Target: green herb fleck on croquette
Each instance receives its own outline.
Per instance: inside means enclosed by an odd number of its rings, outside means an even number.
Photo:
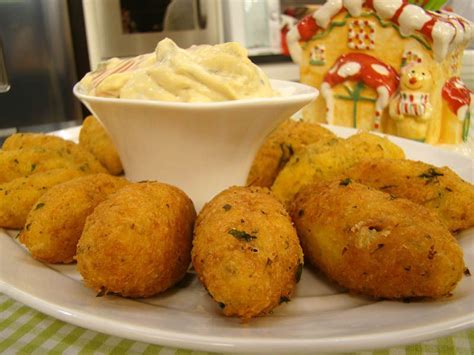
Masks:
[[[238,239],[247,242],[249,242],[257,238],[256,236],[246,233],[246,232],[234,229],[230,229],[228,233]]]

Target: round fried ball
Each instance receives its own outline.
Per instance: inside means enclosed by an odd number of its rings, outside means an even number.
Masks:
[[[49,263],[71,263],[76,253],[76,246],[82,232],[86,218],[94,209],[100,203],[110,194],[128,184],[127,180],[106,174],[92,174],[84,177],[80,177],[52,187],[43,195],[39,199],[28,214],[25,226],[20,235],[20,241],[27,247],[34,258]]]
[[[433,211],[405,199],[395,197],[350,180],[345,179],[308,185],[299,192],[294,200],[291,213],[297,229],[305,255],[312,264],[321,270],[331,279],[353,292],[377,298],[395,299],[429,297],[438,298],[449,294],[460,280],[464,272],[463,252],[455,239]]]
[[[196,214],[192,201],[178,188],[158,182],[144,182],[126,186],[100,204],[88,218],[82,235],[78,244],[77,258],[77,267],[87,286],[101,293],[114,293],[129,297],[147,297],[161,292],[172,286],[184,276],[191,261],[192,231]]]
[[[292,295],[301,275],[303,264],[303,254],[294,228],[288,214],[280,202],[266,188],[252,187],[232,187],[215,196],[203,209],[197,219],[194,235],[192,255],[193,264],[200,280],[211,296],[219,305],[226,316],[237,316],[245,320],[268,313],[282,302],[288,301]]]

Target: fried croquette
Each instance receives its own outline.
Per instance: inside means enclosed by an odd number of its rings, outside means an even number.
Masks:
[[[100,204],[88,218],[82,235],[78,244],[77,266],[87,286],[101,293],[114,293],[129,297],[144,297],[151,296],[166,290],[182,279],[191,261],[192,233],[196,213],[192,202],[184,192],[173,186],[156,182],[144,182],[126,186]]]
[[[41,148],[57,152],[60,156],[74,161],[76,164],[93,173],[103,173],[107,172],[96,157],[88,151],[72,141],[66,140],[60,137],[38,133],[17,133],[7,138],[1,148],[6,151],[15,150],[28,150],[32,148]]]
[[[108,171],[110,174],[117,175],[123,172],[122,163],[114,145],[112,142],[110,137],[100,122],[93,116],[89,116],[85,118],[79,136],[79,145],[94,155],[99,161]]]
[[[62,168],[79,170],[89,174],[91,171],[88,165],[84,164],[80,164],[64,156],[57,151],[53,150],[35,147],[30,149],[12,150],[0,150],[0,183],[8,182],[20,177],[25,177],[37,173]]]
[[[324,147],[309,145],[299,153],[294,155],[289,162],[277,177],[272,187],[272,191],[285,205],[289,205],[294,196],[299,190],[303,186],[316,181],[329,180],[338,176],[347,169],[364,160],[383,157],[399,159],[404,158],[404,153],[402,149],[387,139],[379,136],[368,133],[360,133],[347,138],[349,139],[339,141],[333,145]]]
[[[74,179],[52,187],[42,196],[38,200],[29,213],[24,228],[20,233],[20,240],[28,249],[33,257],[38,260],[50,263],[71,263],[76,253],[76,246],[83,229],[86,218],[94,209],[100,203],[109,195],[128,184],[127,180],[106,174],[93,174]]]
[[[422,206],[405,199],[400,199],[347,179],[308,185],[297,194],[291,208],[291,212],[305,255],[311,264],[323,271],[328,277],[350,291],[376,298],[397,299],[430,297],[438,298],[449,294],[460,280],[464,272],[463,252],[456,240],[433,212]]]
[[[422,205],[434,211],[451,232],[456,232],[474,226],[474,185],[464,181],[448,167],[438,167],[419,161],[387,159],[377,159],[363,162],[353,167],[344,173],[344,176],[352,179],[365,185],[370,186],[397,197],[405,198]]]
[[[23,228],[26,222],[27,216],[33,206],[40,197],[51,187],[84,175],[80,170],[72,169],[54,169],[47,171],[34,174],[27,177],[22,177],[14,179],[6,183],[0,184],[0,227],[6,228],[19,229]]]
[[[301,276],[303,264],[303,254],[294,228],[288,214],[280,202],[266,188],[254,187],[232,187],[219,194],[206,204],[197,219],[194,234],[192,257],[194,267],[200,280],[211,296],[219,305],[226,316],[236,316],[245,321],[251,318],[268,313],[281,303],[289,301]]]
[[[252,186],[271,187],[276,177],[294,154],[300,152],[303,148],[309,144],[313,144],[322,146],[334,144],[338,139],[331,131],[317,124],[301,121],[296,121],[291,119],[287,119],[277,126],[275,130],[270,133],[260,147],[255,157],[249,172],[247,180],[247,185]]]

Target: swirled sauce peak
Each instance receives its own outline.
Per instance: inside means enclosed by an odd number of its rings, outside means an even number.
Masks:
[[[207,45],[193,46],[187,49],[183,49],[177,46],[172,40],[167,38],[159,42],[154,53],[147,54],[132,58],[122,59],[114,58],[103,63],[94,71],[87,74],[81,81],[81,88],[84,93],[95,96],[118,98],[156,100],[182,102],[207,102],[233,100],[252,98],[271,97],[277,95],[271,87],[268,79],[261,69],[251,62],[247,55],[247,50],[237,43],[232,42],[215,45]]]

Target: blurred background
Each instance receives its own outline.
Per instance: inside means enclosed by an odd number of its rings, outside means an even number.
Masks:
[[[281,0],[20,0],[0,0],[0,139],[18,131],[47,131],[79,124],[87,112],[72,95],[72,87],[84,74],[96,67],[99,62],[112,57],[127,57],[153,51],[158,41],[169,36],[182,47],[206,43],[214,44],[229,41],[238,41],[247,47],[252,60],[261,67],[272,79],[299,80],[299,70],[287,55],[285,36],[288,27],[325,1]],[[474,20],[474,0],[450,0],[447,5],[470,20]],[[464,69],[463,75],[474,83],[474,58],[471,51]]]

